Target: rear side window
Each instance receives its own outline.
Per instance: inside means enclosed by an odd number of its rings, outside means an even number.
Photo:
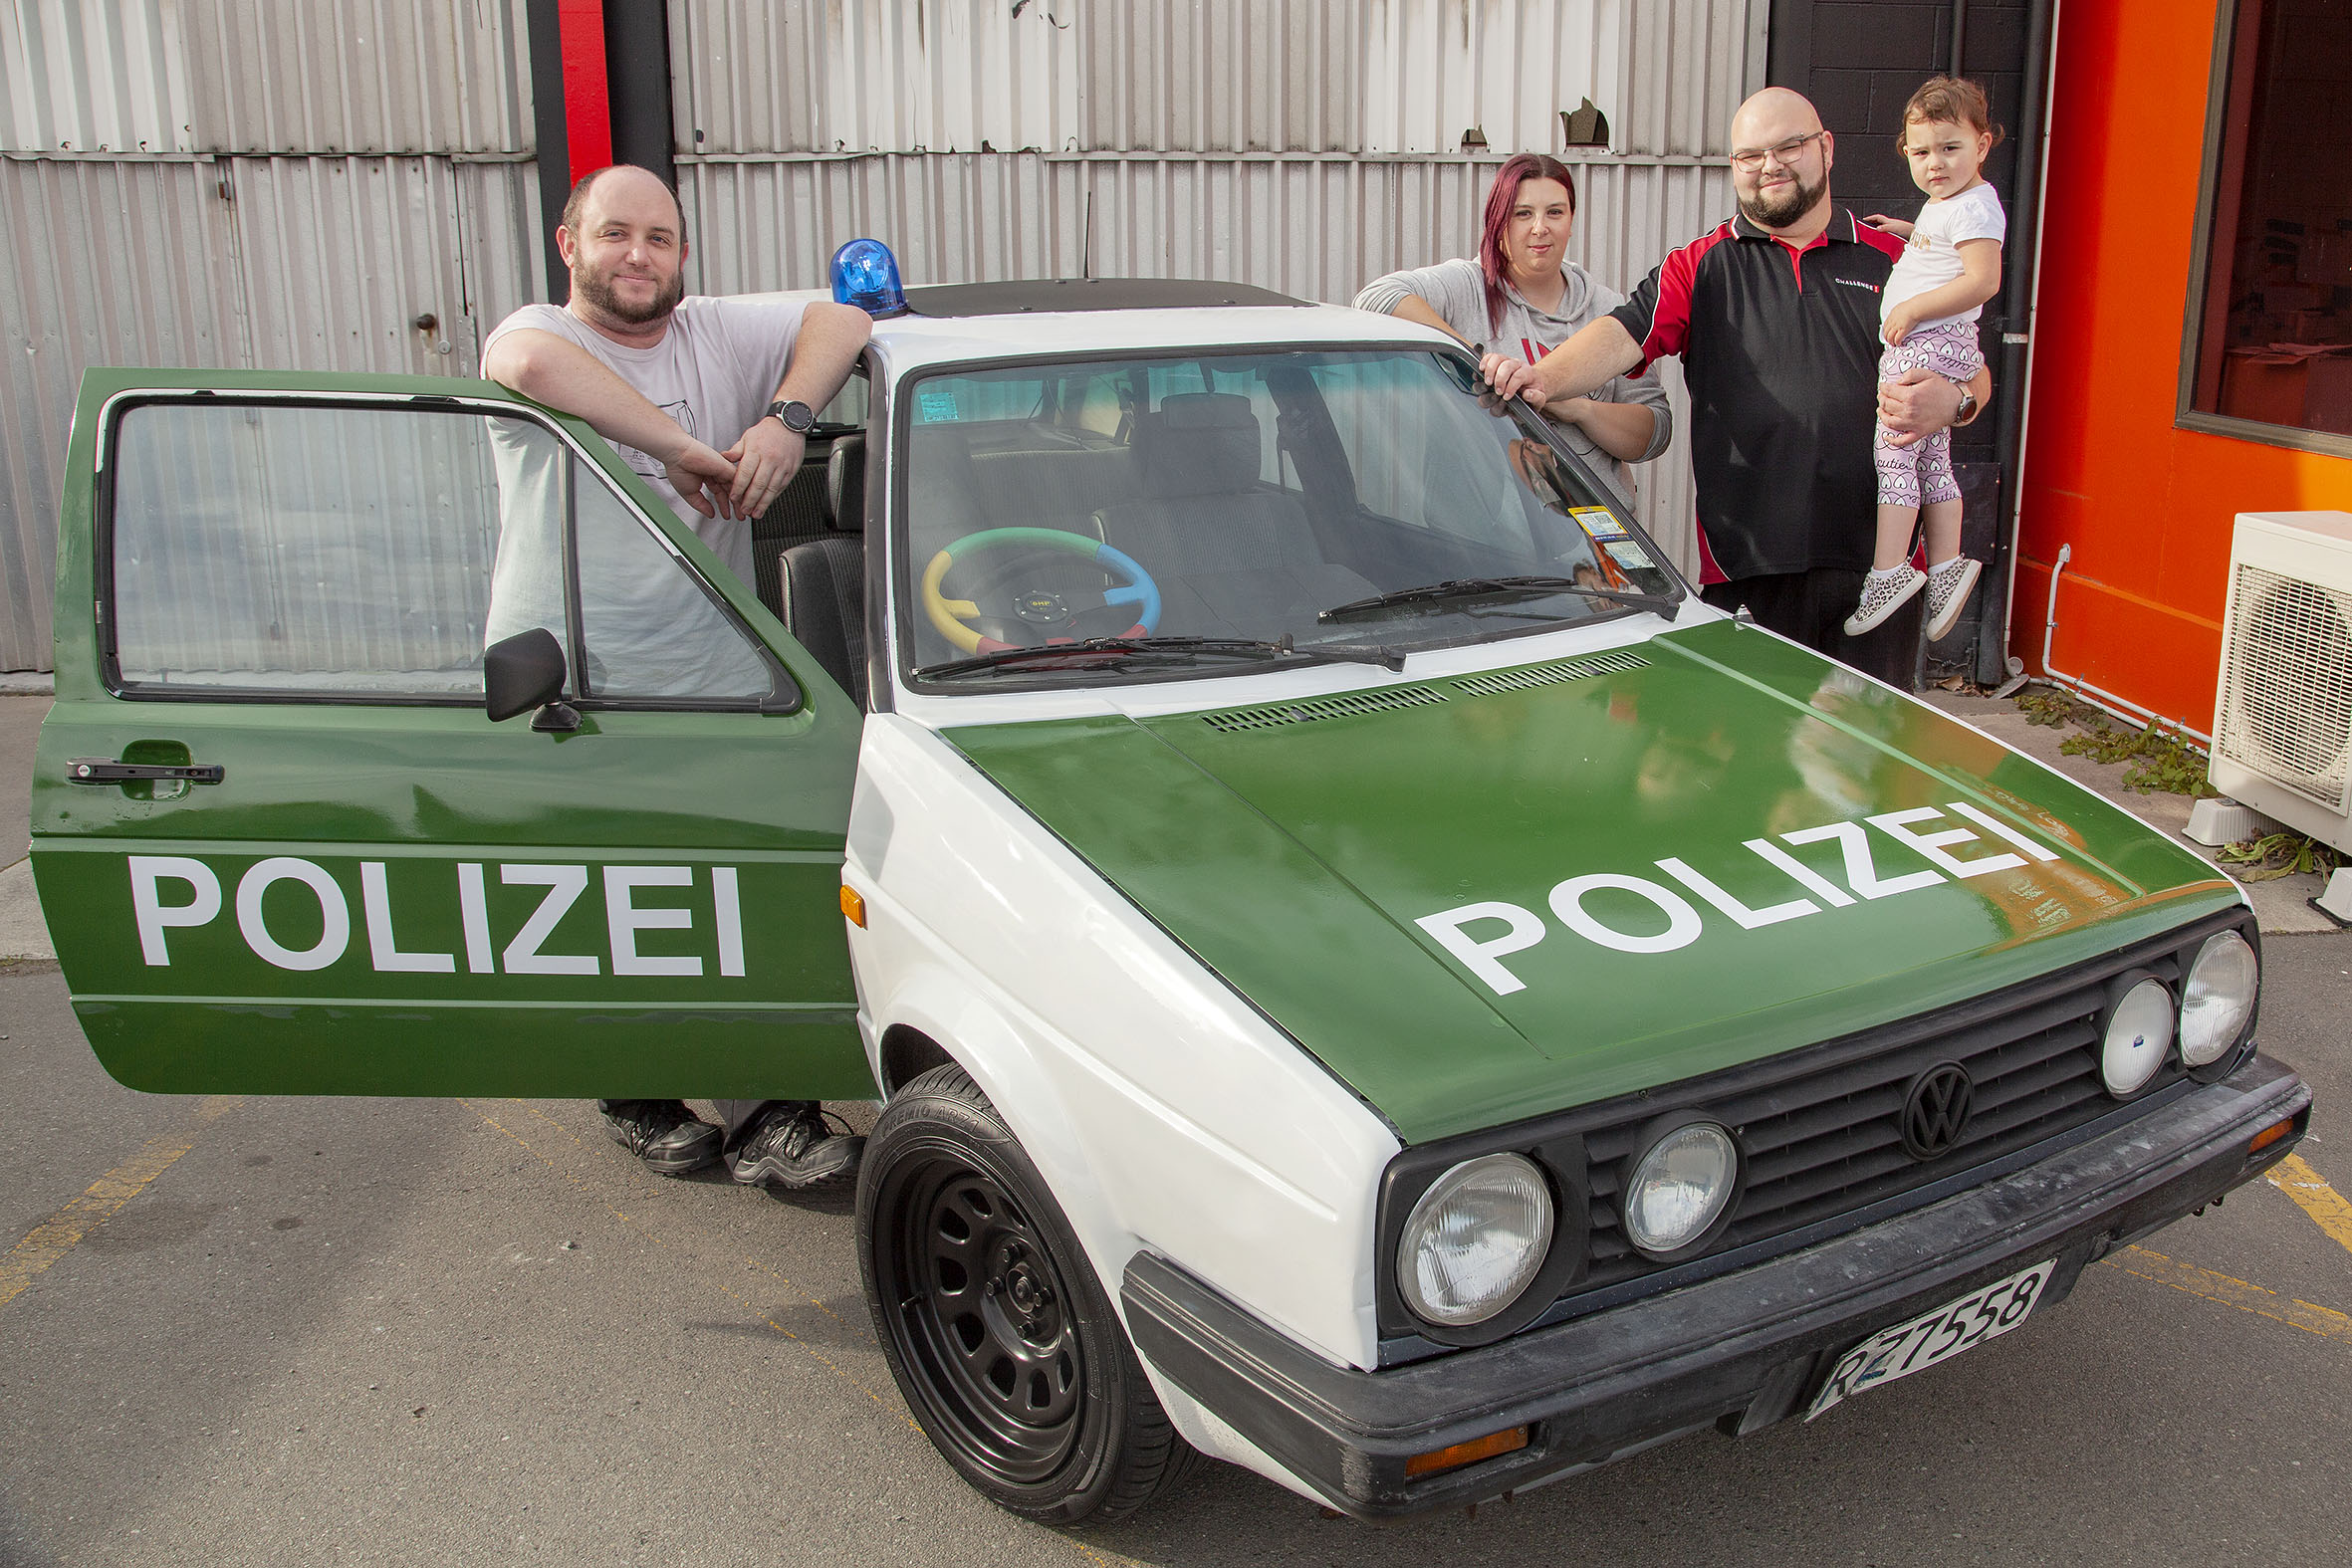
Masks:
[[[286,695],[364,700],[480,701],[484,646],[519,631],[545,625],[565,644],[575,699],[698,706],[756,705],[772,698],[777,670],[654,533],[552,431],[533,420],[459,410],[287,404],[236,404],[209,398],[135,405],[119,417],[109,461],[108,560],[115,678],[125,693]]]

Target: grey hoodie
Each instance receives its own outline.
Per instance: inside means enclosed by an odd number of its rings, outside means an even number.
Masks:
[[[1500,329],[1490,329],[1482,268],[1475,259],[1453,259],[1429,267],[1392,272],[1366,285],[1353,302],[1356,308],[1390,315],[1405,296],[1417,296],[1471,343],[1529,361],[1559,344],[1593,319],[1622,305],[1624,297],[1596,282],[1576,263],[1562,264],[1564,290],[1558,314],[1540,311],[1528,304],[1507,280],[1503,289],[1505,304]],[[1637,376],[1615,376],[1591,393],[1595,400],[1643,404],[1655,412],[1655,431],[1640,461],[1658,458],[1672,441],[1673,421],[1664,390],[1653,367]],[[1627,497],[1631,489],[1621,465],[1570,424],[1558,426],[1569,447]]]

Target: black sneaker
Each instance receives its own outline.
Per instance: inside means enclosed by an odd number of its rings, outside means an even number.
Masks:
[[[863,1137],[831,1132],[815,1102],[796,1102],[777,1105],[739,1147],[732,1161],[733,1180],[746,1185],[771,1185],[792,1189],[807,1189],[854,1176],[865,1142]]]
[[[721,1152],[721,1129],[692,1115],[679,1100],[623,1100],[599,1102],[611,1137],[659,1174],[678,1177],[713,1163]]]

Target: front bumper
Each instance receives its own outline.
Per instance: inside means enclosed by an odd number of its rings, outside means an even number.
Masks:
[[[1713,1423],[1746,1434],[1799,1411],[1836,1357],[1866,1336],[2048,1256],[2059,1262],[2041,1305],[2062,1300],[2085,1265],[2248,1181],[2291,1151],[2307,1125],[2311,1094],[2293,1072],[2256,1058],[2226,1079],[2154,1109],[2137,1121],[1949,1199],[1750,1267],[1499,1342],[1376,1373],[1331,1365],[1159,1254],[1138,1252],[1123,1275],[1122,1300],[1134,1346],[1151,1365],[1347,1514],[1374,1519],[1476,1502],[1595,1466]],[[1523,1424],[1531,1429],[1526,1449],[1435,1475],[1407,1479],[1406,1459]],[[2254,1133],[2291,1118],[2293,1131],[2250,1157],[2245,1150]]]

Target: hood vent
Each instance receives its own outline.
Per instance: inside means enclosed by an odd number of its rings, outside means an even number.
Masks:
[[[1423,706],[1448,701],[1445,693],[1427,686],[1403,686],[1227,711],[1203,716],[1203,721],[1220,732],[1233,733]]]
[[[1469,695],[1494,695],[1583,679],[1603,674],[1620,673],[1649,667],[1649,660],[1632,652],[1614,652],[1535,666],[1458,678],[1449,682],[1456,690]]]

